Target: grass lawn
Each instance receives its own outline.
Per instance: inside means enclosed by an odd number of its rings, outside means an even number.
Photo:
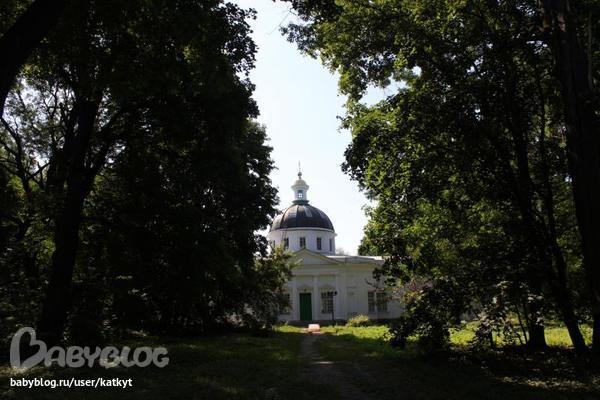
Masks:
[[[330,393],[327,389],[311,382],[300,373],[299,346],[304,336],[297,328],[281,329],[269,337],[257,337],[241,334],[231,334],[222,336],[191,339],[177,339],[135,343],[126,343],[130,346],[163,346],[168,349],[170,362],[165,368],[150,367],[142,368],[89,368],[85,367],[74,369],[55,367],[49,369],[36,367],[24,374],[16,374],[7,366],[0,367],[0,399],[146,399],[313,399],[321,393]],[[10,378],[32,378],[36,377],[88,379],[99,377],[133,379],[133,388],[119,388],[31,389],[10,387]]]
[[[301,343],[306,336],[297,328],[285,326],[278,329],[272,336],[263,338],[242,334],[232,334],[208,338],[145,340],[127,346],[165,346],[169,352],[170,364],[162,369],[154,367],[140,368],[44,368],[37,367],[24,374],[17,374],[6,366],[0,367],[0,399],[110,399],[115,398],[138,399],[339,399],[336,389],[318,383],[306,373],[310,361],[300,356]],[[551,399],[600,399],[600,371],[591,372],[584,362],[576,360],[565,348],[556,347],[539,356],[514,352],[474,354],[468,352],[464,344],[472,334],[469,327],[453,334],[454,350],[449,354],[425,357],[414,346],[400,351],[385,343],[387,328],[383,326],[353,327],[324,327],[324,334],[314,342],[315,350],[323,360],[333,361],[344,377],[373,399]],[[99,377],[133,379],[133,388],[123,389],[114,388],[36,389],[11,388],[8,381],[12,378],[94,378]],[[555,345],[566,344],[564,329],[557,327],[549,333],[549,341]]]
[[[545,329],[545,335],[547,343],[549,346],[566,348],[572,345],[567,331],[562,325],[558,325],[553,323],[547,322]],[[459,346],[465,346],[474,338],[477,325],[474,323],[467,323],[462,329],[453,331],[451,335],[451,340],[454,345]],[[585,324],[580,326],[583,335],[587,343],[591,345],[592,330],[590,326]],[[496,340],[501,343],[502,339],[497,337]]]
[[[328,340],[318,341],[319,351],[324,357],[337,363],[351,379],[366,393],[379,400],[392,399],[505,399],[566,399],[600,399],[600,370],[591,371],[586,361],[578,360],[566,347],[570,344],[565,328],[553,327],[547,330],[547,341],[553,347],[541,354],[529,354],[519,350],[473,354],[467,350],[466,344],[473,336],[473,327],[469,326],[452,334],[453,351],[448,354],[434,356],[421,354],[414,344],[403,350],[392,349],[385,341],[388,334],[387,328],[382,326],[365,327],[328,327],[323,329],[329,336]],[[585,329],[586,337],[590,334],[589,329]]]

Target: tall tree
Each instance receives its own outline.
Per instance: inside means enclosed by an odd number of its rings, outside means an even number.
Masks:
[[[561,84],[565,123],[569,153],[570,172],[573,180],[573,191],[576,207],[579,230],[581,234],[585,268],[589,277],[594,321],[593,332],[594,352],[600,358],[600,249],[598,245],[600,240],[600,96],[594,86],[599,73],[598,41],[600,6],[594,2],[574,2],[567,0],[551,1],[539,0],[543,33],[547,35],[546,42],[552,50],[556,66],[556,75]]]
[[[563,252],[558,242],[555,195],[569,177],[559,165],[549,161],[556,157],[562,160],[559,132],[564,120],[557,117],[560,89],[552,78],[552,55],[544,39],[530,28],[536,24],[537,4],[532,2],[493,3],[480,1],[462,3],[428,0],[414,2],[349,0],[293,2],[304,23],[291,24],[285,31],[307,53],[320,57],[325,64],[340,73],[340,89],[349,96],[349,116],[346,124],[354,131],[354,141],[347,154],[348,169],[378,201],[379,207],[393,209],[396,203],[418,204],[419,197],[437,200],[444,190],[463,185],[472,201],[491,200],[503,208],[510,205],[515,220],[508,226],[511,239],[530,246],[523,277],[535,299],[549,289],[568,326],[575,346],[585,352],[585,346],[574,315]],[[387,86],[392,83],[400,89],[370,112],[354,112],[355,105],[370,85]],[[530,346],[544,347],[543,332],[534,319],[530,320]],[[415,161],[409,155],[416,149],[430,149],[423,154]],[[528,305],[531,316],[539,313],[540,305],[533,302]],[[388,232],[390,240],[401,240],[401,232]],[[465,183],[466,177],[483,183],[478,186]],[[407,148],[395,146],[396,141],[403,141],[407,140]],[[405,250],[396,247],[400,264]],[[389,194],[388,186],[395,188],[397,193]],[[392,135],[382,134],[394,128]],[[449,176],[453,170],[459,176]]]
[[[98,192],[99,185],[120,160],[135,159],[139,166],[151,168],[160,176],[155,189],[168,192],[153,210],[169,210],[165,203],[174,204],[175,210],[165,221],[169,236],[161,237],[177,243],[176,236],[187,234],[174,228],[203,230],[225,217],[240,224],[231,237],[218,236],[220,241],[231,239],[234,243],[214,251],[214,256],[223,258],[228,268],[254,265],[254,253],[265,246],[252,233],[265,224],[273,210],[275,194],[267,177],[271,166],[263,132],[250,126],[247,120],[257,114],[256,106],[250,98],[252,86],[244,77],[253,64],[254,46],[248,35],[247,12],[234,5],[216,0],[169,2],[142,0],[136,2],[76,1],[68,7],[61,22],[47,39],[47,44],[36,52],[10,97],[4,122],[6,148],[10,150],[9,164],[21,165],[22,189],[40,195],[42,207],[36,211],[50,222],[52,249],[45,298],[38,325],[39,334],[51,344],[60,340],[72,305],[73,276],[86,277],[78,267],[83,250],[95,247],[80,240],[92,205],[90,195]],[[193,254],[209,253],[210,238],[201,243],[195,235],[192,240],[179,240],[181,253],[175,254],[161,267],[181,272],[175,275],[181,285],[192,275],[202,275],[202,265],[194,267]],[[221,188],[219,184],[228,181],[217,173],[223,173],[239,186]],[[157,145],[155,154],[146,152],[149,145]],[[207,281],[216,270],[208,268],[205,272]],[[152,219],[152,215],[141,215],[147,225]]]

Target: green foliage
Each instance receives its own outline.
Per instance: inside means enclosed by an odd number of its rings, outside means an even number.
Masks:
[[[287,297],[284,291],[284,284],[291,278],[291,273],[290,254],[280,248],[275,250],[270,256],[258,259],[255,263],[255,267],[251,275],[245,277],[246,280],[244,290],[242,322],[247,326],[255,330],[271,329],[278,321],[278,316],[281,310],[289,306]]]
[[[429,281],[420,287],[405,293],[402,299],[405,309],[402,315],[391,323],[390,330],[392,335],[391,345],[404,348],[410,338],[416,338],[421,347],[428,352],[447,349],[450,343],[450,328],[455,327],[460,323],[460,316],[465,308],[464,300],[469,298],[464,295],[464,289],[459,281],[455,279],[439,279]]]
[[[92,345],[133,328],[154,332],[207,332],[232,323],[268,327],[281,301],[281,286],[289,273],[283,254],[267,255],[267,243],[256,232],[268,225],[277,199],[269,178],[273,166],[264,128],[252,121],[258,114],[248,74],[253,65],[255,49],[247,22],[254,14],[224,1],[172,1],[138,0],[131,2],[107,1],[71,2],[60,23],[28,63],[8,100],[1,137],[2,150],[0,245],[0,297],[3,339],[21,325],[34,325],[40,314],[52,271],[69,269],[67,250],[76,253],[72,278],[66,274],[60,293],[71,293],[67,340]],[[67,247],[64,232],[75,230]],[[65,261],[55,261],[58,253]]]
[[[566,276],[582,276],[582,258],[571,189],[559,82],[553,77],[554,61],[550,47],[530,29],[538,23],[536,3],[528,2],[492,3],[481,1],[456,2],[423,0],[413,1],[383,0],[378,2],[346,1],[307,2],[296,6],[301,20],[284,28],[284,32],[304,51],[340,74],[340,91],[348,96],[347,113],[341,125],[352,132],[352,144],[346,149],[344,169],[374,201],[359,251],[363,254],[384,254],[387,258],[382,272],[394,286],[410,285],[414,279],[426,279],[434,284],[407,303],[407,312],[393,330],[400,345],[413,333],[425,338],[427,345],[442,346],[448,341],[448,330],[462,313],[481,316],[490,330],[514,329],[494,301],[503,282],[518,290],[504,290],[502,304],[522,316],[523,329],[534,332],[533,339],[540,339],[544,318],[559,315],[576,327],[578,319],[590,314],[586,284],[577,278],[567,282]],[[369,88],[374,86],[386,88],[387,98],[370,106],[360,101]],[[582,9],[577,23],[586,23]]]
[[[366,327],[372,325],[372,322],[368,316],[364,315],[357,315],[347,320],[345,326],[350,327]]]
[[[525,329],[525,324],[524,319],[521,314],[521,309],[530,309],[530,307],[519,307],[515,305],[514,299],[522,299],[526,302],[530,302],[539,301],[534,294],[527,291],[527,286],[521,283],[504,281],[497,284],[492,294],[492,298],[479,312],[478,319],[479,323],[472,342],[473,346],[496,347],[495,337],[501,337],[504,344],[514,345],[523,344],[527,341],[528,335]],[[540,312],[531,318],[543,319],[543,315]]]

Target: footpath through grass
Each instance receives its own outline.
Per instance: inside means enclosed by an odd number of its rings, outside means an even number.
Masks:
[[[335,400],[340,398],[340,389],[315,382],[306,371],[310,361],[300,356],[301,343],[307,336],[298,328],[283,326],[268,337],[255,337],[245,334],[230,334],[217,337],[141,340],[128,346],[163,346],[168,349],[170,361],[168,367],[126,368],[35,368],[23,374],[16,373],[7,366],[0,367],[0,399],[166,399],[308,399],[323,398]],[[344,377],[373,399],[441,399],[448,400],[491,399],[545,399],[600,399],[600,372],[591,370],[585,362],[578,360],[565,348],[556,347],[542,354],[531,355],[517,350],[491,353],[470,353],[464,345],[472,334],[468,328],[453,334],[454,350],[448,354],[434,356],[421,354],[414,345],[402,350],[392,348],[386,342],[387,328],[383,326],[365,327],[325,327],[324,335],[314,342],[315,350],[323,361],[331,361]],[[10,378],[94,379],[99,377],[133,379],[133,388],[123,389],[114,388],[36,389],[10,388]],[[558,327],[549,336],[549,341],[558,345],[566,344],[566,335]]]

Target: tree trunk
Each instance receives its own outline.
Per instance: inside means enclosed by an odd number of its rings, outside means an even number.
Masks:
[[[52,258],[49,283],[37,331],[39,336],[50,346],[59,342],[62,336],[71,304],[71,286],[73,273],[79,241],[79,232],[83,211],[84,201],[88,193],[93,178],[85,168],[85,158],[89,145],[89,141],[94,129],[95,117],[99,106],[93,102],[83,101],[79,110],[77,135],[74,139],[73,148],[73,157],[68,160],[68,174],[66,182],[66,191],[61,209],[56,219],[54,238],[55,249]]]
[[[527,348],[531,350],[537,351],[545,349],[547,345],[545,337],[545,329],[542,318],[542,313],[543,301],[541,300],[542,286],[540,281],[535,282],[531,281],[527,283],[531,292],[536,297],[527,303],[529,316],[528,327],[528,334]]]
[[[0,39],[0,116],[4,115],[3,114],[6,98],[12,86],[17,75],[29,56],[60,18],[67,4],[67,0],[35,0],[8,30],[4,34]]]
[[[582,239],[584,265],[588,278],[591,294],[592,315],[594,320],[593,341],[593,349],[596,357],[600,357],[600,143],[600,129],[593,100],[594,96],[584,51],[578,37],[573,17],[573,9],[568,0],[540,0],[541,11],[546,30],[551,30],[552,35],[550,43],[557,66],[557,76],[561,84],[567,135],[567,144],[569,151],[569,167],[572,178],[572,187],[574,196],[578,226]]]
[[[579,327],[579,322],[574,310],[571,293],[568,286],[567,276],[568,270],[562,249],[559,244],[556,226],[554,192],[551,180],[550,163],[546,143],[546,103],[539,72],[536,77],[539,92],[540,106],[540,122],[538,138],[542,187],[540,191],[546,213],[547,220],[545,237],[548,243],[554,263],[550,262],[548,273],[553,295],[560,311],[575,350],[579,354],[586,354],[588,350],[583,336]],[[557,268],[554,274],[553,264]]]
[[[512,136],[516,166],[516,175],[512,187],[521,216],[524,236],[528,243],[532,245],[532,251],[535,255],[534,259],[528,267],[527,272],[527,284],[531,293],[535,298],[527,303],[529,317],[528,324],[529,339],[526,346],[532,350],[541,350],[546,348],[545,330],[541,317],[543,305],[542,297],[546,274],[543,273],[544,267],[549,262],[546,248],[540,240],[538,225],[534,213],[534,200],[533,189],[534,185],[531,178],[528,149],[528,136],[523,114],[518,102],[513,100],[518,97],[517,78],[513,76],[506,83],[506,103],[510,111],[508,116],[507,123]]]
[[[584,354],[588,352],[588,349],[583,336],[579,327],[579,322],[574,310],[571,298],[571,294],[568,288],[566,272],[568,269],[561,250],[557,248],[554,252],[554,257],[558,274],[557,280],[554,291],[557,303],[575,350],[578,354]],[[556,242],[554,247],[559,247]]]
[[[38,328],[39,335],[49,346],[58,343],[61,339],[70,305],[72,276],[79,239],[79,231],[85,194],[82,186],[78,184],[70,184],[67,193],[62,213],[57,221],[54,235],[55,249],[52,258],[50,278],[42,313],[39,321]]]
[[[537,321],[529,324],[528,330],[529,336],[529,340],[526,345],[529,350],[536,351],[544,350],[547,346],[545,338],[545,332],[544,325],[539,323]]]

